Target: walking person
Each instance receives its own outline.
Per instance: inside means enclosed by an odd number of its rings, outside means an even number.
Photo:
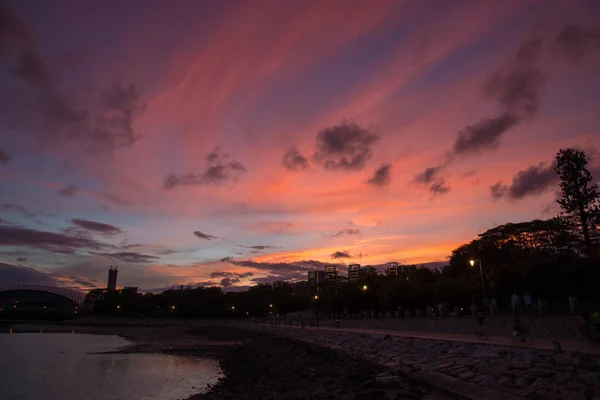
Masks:
[[[493,297],[490,301],[490,314],[491,316],[495,316],[497,314],[498,310],[498,306],[495,297]]]
[[[515,317],[519,314],[520,302],[520,298],[517,292],[515,292],[511,297],[511,302],[513,314]]]
[[[527,314],[531,314],[533,307],[533,303],[532,298],[530,293],[529,292],[525,294],[524,299],[525,311]]]

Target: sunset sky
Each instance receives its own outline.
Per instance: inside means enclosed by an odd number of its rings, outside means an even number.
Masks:
[[[578,147],[587,151],[595,177],[600,176],[600,13],[599,1],[410,1],[288,0],[66,1],[0,0],[0,284],[48,284],[86,289],[105,286],[109,265],[119,266],[119,285],[139,286],[142,290],[158,290],[175,285],[218,285],[230,289],[278,279],[293,280],[306,277],[306,270],[329,263],[382,264],[390,260],[411,264],[446,260],[451,250],[497,224],[556,216],[557,181],[551,162],[559,148]]]

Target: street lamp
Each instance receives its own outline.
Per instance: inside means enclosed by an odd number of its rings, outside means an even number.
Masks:
[[[319,296],[317,295],[315,295],[314,298],[316,300],[318,300]]]
[[[368,289],[367,285],[363,285],[362,288],[363,291],[366,291]]]
[[[269,304],[269,307],[272,308],[273,308],[273,304]]]
[[[482,265],[481,260],[477,260],[479,261],[479,265],[481,281],[482,290],[483,298],[485,298],[485,290],[483,274],[482,269]],[[476,262],[476,261],[472,259],[468,261],[472,267],[474,267]]]

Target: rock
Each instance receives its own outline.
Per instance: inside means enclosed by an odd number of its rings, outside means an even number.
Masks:
[[[474,383],[478,383],[482,382],[488,378],[487,376],[483,375],[479,375],[472,379],[471,378],[471,382]]]
[[[455,377],[470,370],[468,368],[464,367],[459,367],[461,368],[458,368],[448,371],[448,374]]]
[[[456,364],[454,361],[449,361],[442,364],[438,365],[436,369],[444,369],[452,367]]]
[[[384,399],[385,397],[385,392],[381,390],[374,390],[367,392],[359,393],[354,396],[354,400],[365,400],[380,399]]]
[[[567,381],[569,382],[565,382],[561,387],[563,389],[567,391],[578,391],[582,389],[584,385],[581,382],[577,381]]]
[[[486,375],[498,378],[502,376],[506,373],[507,369],[504,365],[492,364],[485,364],[477,368],[478,372],[482,373]]]
[[[572,378],[571,374],[562,374],[555,377],[555,382],[559,384],[563,384],[571,380],[572,380]]]
[[[472,371],[467,371],[458,375],[458,378],[462,380],[469,380],[474,378],[475,377],[475,373]]]
[[[578,378],[582,381],[587,385],[592,386],[598,382],[600,381],[600,372],[596,371],[588,371],[590,372],[586,372],[579,374]]]
[[[404,384],[403,383],[402,379],[398,376],[387,376],[385,377],[377,377],[375,380],[375,385],[378,387],[392,387],[400,385]]]
[[[576,391],[561,391],[560,396],[561,400],[586,400],[585,396],[581,393]]]
[[[528,363],[526,362],[522,362],[516,361],[514,362],[510,362],[507,366],[508,369],[511,370],[525,370],[530,368],[532,366]]]
[[[527,387],[529,383],[527,378],[523,377],[520,378],[516,380],[516,386],[523,388]]]
[[[503,376],[498,379],[498,384],[503,386],[506,385],[512,381],[509,377]]]
[[[482,386],[493,387],[499,384],[497,378],[491,376],[487,376],[485,379],[478,383]]]
[[[527,375],[532,376],[537,378],[542,377],[550,377],[554,375],[555,373],[553,370],[545,368],[532,368],[534,369],[530,369],[527,371]]]

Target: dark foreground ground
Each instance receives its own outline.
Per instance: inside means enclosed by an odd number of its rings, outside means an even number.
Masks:
[[[362,360],[357,360],[331,350],[291,340],[255,332],[222,327],[208,327],[189,332],[218,340],[231,340],[240,341],[240,345],[230,346],[218,356],[225,375],[208,393],[192,396],[193,400],[240,399],[392,399],[439,399],[443,397],[430,396],[431,391],[414,382],[396,381],[383,384],[375,382],[375,377],[385,370],[381,367]]]
[[[250,400],[311,400],[330,399],[353,400],[383,399],[424,400],[444,400],[448,397],[432,394],[433,389],[423,384],[404,378],[385,376],[384,367],[325,348],[252,330],[237,329],[223,326],[190,327],[182,324],[175,326],[132,326],[112,324],[101,324],[81,326],[32,326],[14,325],[14,332],[37,332],[43,328],[44,332],[69,332],[119,335],[133,340],[135,344],[113,352],[118,353],[163,353],[217,359],[225,375],[206,393],[192,396],[189,400],[225,400],[229,399]]]

